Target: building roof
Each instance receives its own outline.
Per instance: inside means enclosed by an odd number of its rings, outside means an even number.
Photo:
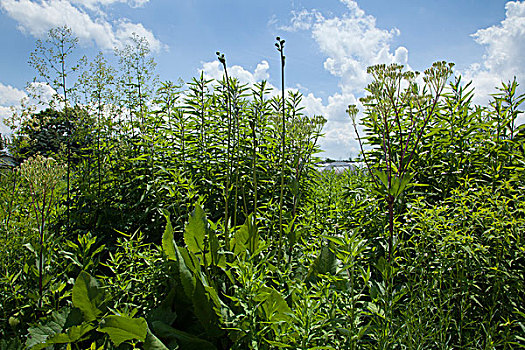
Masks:
[[[0,168],[12,168],[16,166],[16,164],[14,158],[6,152],[2,150],[0,150]]]
[[[336,162],[318,163],[316,165],[318,170],[322,172],[323,171],[334,171],[337,173],[341,173],[347,170],[352,170],[356,168],[356,164],[354,163],[342,161],[334,161]]]

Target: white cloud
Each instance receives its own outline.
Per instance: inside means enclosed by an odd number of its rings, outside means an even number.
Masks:
[[[254,73],[254,77],[257,81],[270,79],[269,78],[269,75],[267,71],[268,71],[269,67],[269,63],[265,60],[262,60],[257,66]]]
[[[11,106],[19,104],[22,98],[26,97],[27,95],[24,91],[20,90],[9,85],[5,85],[0,82],[0,133],[3,135],[10,133],[10,129],[5,125],[4,120],[12,115],[13,112]]]
[[[62,0],[43,0],[39,2],[28,0],[0,0],[0,8],[9,16],[18,22],[18,28],[22,31],[38,38],[44,37],[49,30],[56,27],[67,25],[79,39],[80,43],[84,45],[94,44],[103,50],[111,50],[116,47],[123,47],[133,32],[147,38],[153,51],[159,51],[166,47],[156,38],[152,32],[139,23],[133,23],[126,19],[107,20],[107,16],[99,5],[109,5],[116,2],[122,2],[134,6],[144,5],[148,0],[137,0],[133,1],[119,0],[91,0],[86,2]]]
[[[322,20],[323,17],[321,13],[314,9],[310,11],[305,9],[299,11],[292,11],[292,17],[290,21],[290,25],[280,26],[278,28],[283,31],[294,32],[300,30],[310,30],[315,22]],[[271,24],[276,24],[275,18]]]
[[[4,106],[0,105],[0,134],[5,135],[11,134],[10,133],[10,129],[5,125],[4,120],[5,119],[11,116],[12,112],[11,108],[9,107]]]
[[[22,98],[26,96],[26,93],[20,90],[9,85],[5,85],[0,82],[0,105],[10,105],[19,103]]]
[[[384,30],[376,27],[376,21],[374,17],[366,14],[360,9],[354,1],[345,0],[344,3],[348,5],[349,12],[340,17],[326,18],[322,16],[317,17],[316,23],[312,26],[312,36],[319,46],[321,50],[327,57],[324,63],[324,68],[334,75],[341,78],[340,86],[355,91],[360,91],[365,87],[367,80],[366,67],[372,65],[382,63],[390,63],[394,62],[406,65],[408,60],[408,52],[406,48],[402,47],[397,48],[392,54],[390,44],[395,35],[399,35],[399,30],[395,29],[389,30]]]
[[[30,99],[29,103],[35,105],[46,106],[57,97],[57,93],[49,84],[42,82],[31,82],[26,88],[27,95]]]
[[[475,88],[475,102],[479,103],[486,104],[489,99],[489,94],[496,92],[495,88],[501,85],[501,82],[507,82],[516,77],[519,83],[525,81],[525,48],[525,1],[508,1],[505,6],[506,11],[505,18],[500,24],[479,30],[471,36],[479,44],[485,46],[486,52],[481,62],[474,63],[465,71],[461,73],[466,81],[472,80]]]
[[[268,71],[269,67],[269,63],[265,60],[258,63],[253,73],[237,64],[227,68],[229,77],[235,77],[243,84],[252,85],[263,80],[267,80],[269,77]],[[211,79],[221,80],[224,74],[222,64],[217,60],[203,63],[201,70],[206,78]],[[273,88],[273,86],[269,85],[268,86]]]
[[[80,5],[93,10],[98,9],[102,6],[108,6],[117,3],[123,3],[128,5],[131,7],[135,8],[144,6],[150,0],[71,0],[74,4]]]
[[[356,95],[362,95],[369,80],[366,70],[367,66],[383,63],[399,63],[410,69],[408,62],[408,50],[404,47],[391,48],[391,44],[395,36],[400,35],[399,29],[393,28],[388,30],[377,27],[375,18],[365,13],[354,0],[339,0],[347,6],[348,11],[344,15],[328,17],[316,10],[304,10],[292,13],[291,25],[283,29],[294,31],[301,30],[310,31],[313,38],[326,56],[323,67],[331,74],[339,78],[340,92],[329,97],[325,103],[311,94],[305,99],[309,109],[325,116],[328,121],[325,128],[325,137],[320,142],[329,157],[339,158],[356,157],[359,153],[359,146],[349,118],[345,112],[348,104],[356,104]],[[477,43],[486,47],[486,53],[481,62],[472,64],[469,69],[461,73],[466,81],[473,80],[473,85],[476,89],[475,102],[486,105],[490,96],[503,81],[508,82],[515,76],[519,82],[525,81],[525,5],[525,1],[509,1],[506,5],[505,19],[499,24],[485,29],[478,30],[473,36]],[[523,82],[519,94],[525,91]],[[520,120],[525,122],[525,115]]]
[[[322,147],[326,152],[322,155],[333,158],[343,158],[356,157],[359,153],[359,147],[351,120],[346,111],[349,104],[360,105],[356,96],[362,95],[369,80],[366,70],[369,65],[397,63],[408,67],[408,50],[401,46],[394,49],[390,46],[394,38],[400,34],[399,30],[395,28],[388,30],[376,27],[376,18],[366,14],[354,0],[340,0],[347,8],[347,12],[340,16],[328,16],[315,9],[292,12],[292,17],[288,26],[279,26],[279,30],[296,31],[302,30],[309,31],[321,50],[326,56],[324,67],[329,73],[339,78],[339,84],[340,92],[328,97],[325,103],[319,98],[310,93],[304,97],[305,111],[309,114],[319,114],[324,116],[327,120],[324,130],[325,136],[320,142]]]
[[[355,158],[359,153],[359,146],[356,140],[356,135],[350,118],[346,111],[349,104],[354,104],[361,107],[360,103],[357,99],[354,94],[347,92],[341,92],[328,97],[326,105],[320,97],[316,97],[311,93],[306,94],[303,99],[304,111],[308,116],[321,115],[325,117],[327,121],[323,130],[324,136],[320,141],[321,148],[326,152],[319,155],[323,157],[342,159]],[[360,132],[363,130],[359,127]]]
[[[7,127],[4,121],[15,113],[18,114],[21,112],[21,103],[23,99],[25,104],[28,106],[33,106],[34,110],[37,112],[46,108],[56,95],[56,91],[51,88],[48,84],[41,82],[34,82],[29,84],[24,91],[8,85],[5,85],[0,82],[0,131],[3,135],[11,133],[11,129]]]
[[[159,52],[163,49],[167,49],[168,47],[157,39],[155,37],[153,33],[145,28],[141,23],[133,23],[126,19],[118,20],[117,28],[115,33],[116,41],[115,47],[121,47],[126,44],[130,44],[132,43],[130,39],[133,33],[137,34],[140,37],[144,37],[148,42],[151,50],[155,52]]]

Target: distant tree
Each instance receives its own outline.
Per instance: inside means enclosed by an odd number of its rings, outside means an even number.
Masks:
[[[77,107],[73,109],[61,111],[49,108],[43,111],[32,114],[32,118],[25,119],[13,135],[11,144],[9,146],[10,151],[17,161],[22,161],[38,154],[48,157],[60,158],[69,158],[71,163],[76,163],[80,160],[80,156],[86,152],[86,148],[91,142],[92,137],[90,128],[94,121],[86,111]],[[78,117],[70,122],[68,116],[69,114],[73,114]],[[71,151],[68,157],[68,146]]]

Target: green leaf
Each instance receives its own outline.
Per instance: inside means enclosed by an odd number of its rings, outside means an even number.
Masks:
[[[207,258],[209,255],[209,259],[208,259],[213,266],[217,266],[219,262],[219,257],[218,253],[219,249],[219,241],[217,236],[214,230],[210,230],[209,233],[209,254],[207,254]]]
[[[203,253],[205,250],[204,244],[206,233],[208,228],[208,224],[206,216],[203,209],[199,203],[197,203],[193,212],[190,217],[188,222],[185,227],[184,234],[184,241],[189,251],[193,253]]]
[[[258,249],[260,244],[260,240],[258,230],[255,224],[253,215],[249,215],[246,219],[244,224],[236,231],[232,240],[232,245],[235,257],[243,253],[247,250],[252,254]]]
[[[326,239],[338,245],[339,246],[345,246],[346,244],[343,239],[342,239],[338,237],[326,235],[322,235],[322,238]]]
[[[247,250],[247,246],[246,244],[249,238],[249,234],[245,224],[235,232],[231,242],[232,249],[236,257],[241,255],[242,254]]]
[[[172,260],[176,260],[177,259],[175,249],[173,230],[173,229],[169,215],[164,214],[167,221],[165,229],[162,238],[162,247],[164,252],[168,258],[168,259]]]
[[[337,259],[335,254],[332,250],[329,245],[323,245],[319,254],[315,261],[311,264],[307,278],[310,279],[318,274],[326,274],[328,273],[335,274],[337,267]]]
[[[211,343],[194,335],[176,329],[159,321],[155,321],[157,322],[153,322],[153,327],[156,333],[162,338],[175,339],[180,343],[182,349],[193,350],[216,350],[216,347]]]
[[[62,332],[66,323],[67,317],[69,313],[69,309],[63,309],[58,312],[54,312],[47,318],[42,322],[35,326],[28,329],[28,335],[26,343],[26,348],[37,349],[43,349],[50,345],[46,342],[54,336]]]
[[[167,347],[152,333],[150,329],[148,329],[145,341],[142,347],[146,350],[168,350],[168,347]]]
[[[404,175],[401,179],[397,178],[393,178],[392,181],[392,187],[389,193],[395,197],[398,197],[405,189],[410,183],[410,182],[414,176],[415,175]]]
[[[178,248],[175,242],[172,243],[175,245],[175,250],[177,262],[177,267],[179,274],[180,279],[187,297],[191,300],[195,289],[196,279],[191,271],[188,267],[180,251],[185,252],[188,257],[187,259],[191,259],[191,258],[186,250],[182,250]]]
[[[73,287],[72,296],[73,305],[82,311],[85,320],[89,322],[96,320],[98,316],[102,314],[104,299],[104,291],[100,288],[96,279],[83,270],[77,278]]]
[[[280,342],[271,340],[263,339],[275,348],[293,348],[293,346]]]
[[[192,261],[191,253],[183,248],[180,250],[173,238],[173,228],[169,217],[166,213],[165,215],[167,222],[165,230],[162,239],[162,245],[164,253],[167,255],[168,259],[176,261],[176,265],[183,288],[186,295],[191,301],[195,287],[195,279],[193,276],[192,271],[195,273],[194,269],[189,269],[186,261]]]
[[[71,327],[66,333],[61,333],[57,334],[48,340],[46,344],[62,344],[73,343],[79,341],[86,334],[95,328],[93,324],[87,323],[83,323],[83,324],[76,326]]]
[[[105,317],[97,330],[108,334],[112,342],[117,346],[126,341],[134,340],[145,341],[148,327],[145,318],[133,318],[126,316],[119,316],[115,315],[111,316]]]
[[[272,322],[281,321],[286,321],[290,319],[291,310],[286,302],[279,292],[273,288],[264,286],[260,290],[259,294],[253,299],[258,302],[262,302],[261,306],[267,320]]]
[[[220,336],[222,332],[219,327],[219,318],[215,310],[213,297],[209,296],[205,287],[200,279],[197,279],[194,293],[193,298],[193,305],[195,314],[203,327],[207,332],[213,336]]]
[[[29,334],[26,346],[33,349],[42,349],[54,344],[63,344],[76,342],[95,327],[89,323],[81,323],[82,321],[80,313],[78,309],[64,308],[58,312],[53,312],[51,316],[46,319],[44,324],[40,324],[34,327],[29,328]],[[67,332],[64,331],[68,328]]]
[[[373,170],[373,172],[379,179],[383,185],[385,189],[388,189],[388,178],[387,174],[383,171],[375,170]]]
[[[152,310],[148,313],[147,320],[150,323],[154,321],[161,321],[167,324],[173,324],[177,318],[177,313],[171,309],[173,304],[177,305],[176,303],[181,301],[179,300],[175,301],[177,289],[176,287],[171,289],[167,296],[164,299],[157,308]]]

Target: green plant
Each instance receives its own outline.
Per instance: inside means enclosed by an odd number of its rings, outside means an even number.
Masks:
[[[280,185],[279,208],[279,226],[278,255],[279,264],[282,257],[283,233],[284,229],[283,222],[283,203],[285,186],[284,185],[286,151],[286,121],[285,98],[285,94],[284,69],[285,65],[284,46],[285,40],[278,37],[276,39],[277,43],[275,45],[280,54],[281,70],[281,88],[282,96],[281,103],[282,101],[281,140],[281,154]]]
[[[402,72],[403,66],[394,64],[389,66],[379,65],[369,67],[367,71],[373,78],[373,82],[365,89],[371,94],[361,100],[366,108],[366,116],[363,122],[368,129],[370,136],[366,139],[375,148],[370,160],[363,151],[362,142],[357,129],[356,122],[357,110],[355,106],[349,106],[348,112],[352,119],[355,131],[358,138],[365,163],[378,192],[385,199],[388,209],[388,262],[391,266],[393,261],[394,219],[394,205],[396,201],[410,182],[414,175],[411,171],[411,162],[418,149],[420,141],[427,131],[427,125],[436,115],[439,108],[439,101],[448,78],[451,74],[453,65],[445,62],[435,62],[431,68],[426,70],[423,78],[424,84],[421,89],[415,81],[417,74],[409,71]]]
[[[46,246],[45,227],[57,198],[57,189],[62,180],[65,171],[62,166],[53,159],[40,156],[33,157],[35,158],[30,158],[20,165],[20,174],[28,181],[31,198],[31,206],[36,219],[38,229],[39,241],[33,248],[37,251],[38,259],[38,275],[39,295],[38,308],[42,307],[44,269],[44,259],[46,252]]]
[[[75,93],[76,87],[68,82],[68,78],[78,70],[80,66],[84,64],[85,58],[81,58],[75,62],[71,63],[71,59],[78,42],[78,38],[74,36],[70,28],[66,26],[51,29],[47,34],[48,38],[43,42],[37,39],[36,48],[30,57],[29,63],[38,73],[41,78],[56,92],[53,98],[55,99],[54,103],[62,104],[65,115],[67,135],[66,151],[67,157],[67,173],[66,177],[67,195],[67,231],[70,232],[70,215],[71,195],[70,191],[71,173],[71,139],[72,135],[71,124],[71,119],[68,112],[76,110],[69,110],[71,95]],[[39,101],[41,96],[35,96]],[[54,104],[49,106],[53,108]]]
[[[473,180],[466,181],[439,205],[433,206],[422,199],[416,202],[407,215],[412,220],[401,229],[407,238],[400,250],[403,265],[410,266],[404,273],[410,297],[405,301],[411,309],[417,308],[431,322],[413,325],[412,334],[427,342],[455,347],[472,348],[512,348],[524,342],[519,337],[523,320],[523,301],[525,297],[521,288],[524,276],[516,271],[523,270],[523,241],[519,236],[523,229],[523,206],[513,181],[501,182],[496,193],[489,184],[478,188]],[[404,317],[413,322],[416,314],[409,312]]]
[[[86,272],[81,272],[77,278],[72,290],[72,308],[66,307],[48,317],[35,326],[30,328],[26,343],[26,347],[30,349],[43,349],[56,344],[74,344],[87,346],[91,343],[96,348],[100,345],[107,347],[110,341],[117,347],[124,343],[135,346],[141,341],[145,349],[167,349],[149,330],[146,320],[142,318],[136,318],[121,311],[115,314],[110,313],[106,305],[107,300],[104,291],[99,285],[98,281]]]
[[[228,75],[226,61],[224,55],[217,51],[216,53],[220,62],[223,66],[225,76],[226,102],[227,126],[227,146],[226,150],[227,154],[227,159],[226,168],[227,166],[226,182],[224,196],[225,203],[224,208],[224,225],[225,233],[226,245],[228,248],[230,244],[229,241],[230,240],[229,223],[230,219],[229,214],[229,201],[230,195],[231,173],[232,166],[231,157],[231,149],[232,129],[231,106],[230,98],[231,94],[230,85],[230,81]]]

